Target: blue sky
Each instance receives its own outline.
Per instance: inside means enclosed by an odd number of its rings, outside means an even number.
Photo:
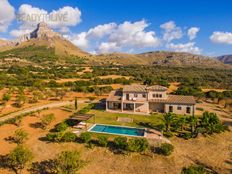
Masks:
[[[49,1],[41,0],[1,0],[0,5],[0,38],[12,39],[33,30],[35,23],[31,24],[27,21],[23,21],[19,22],[15,17],[21,13],[26,14],[40,13],[44,12],[48,14],[54,11],[61,13],[68,9],[68,20],[65,24],[60,21],[55,24],[47,22],[54,30],[62,32],[62,35],[84,50],[94,53],[101,53],[119,51],[134,53],[157,50],[183,51],[206,55],[215,56],[232,53],[232,1],[230,0],[64,0]],[[11,10],[15,15],[14,17],[10,14]],[[2,10],[9,9],[6,13]]]

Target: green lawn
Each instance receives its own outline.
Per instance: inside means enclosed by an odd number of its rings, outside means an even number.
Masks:
[[[152,127],[154,128],[158,126],[163,123],[162,118],[164,117],[160,114],[154,114],[150,116],[143,115],[129,114],[113,113],[107,112],[103,110],[91,110],[91,111],[87,113],[91,114],[95,114],[95,122],[98,123],[104,124],[119,125],[127,126],[140,127]],[[134,122],[130,123],[118,122],[117,119],[119,117],[123,117],[132,118]],[[94,123],[94,118],[92,118],[87,122]]]

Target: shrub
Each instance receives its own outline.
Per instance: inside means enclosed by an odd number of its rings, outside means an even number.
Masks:
[[[14,141],[18,144],[22,144],[28,137],[28,133],[21,129],[19,129],[15,131],[14,137]]]
[[[62,141],[67,142],[72,142],[76,141],[77,136],[76,135],[75,133],[70,132],[66,132],[62,137]]]
[[[55,139],[57,135],[57,133],[48,133],[46,136],[47,140],[52,142],[56,140]]]
[[[82,167],[83,167],[84,163],[85,162],[80,159],[80,153],[76,151],[65,151],[58,155],[56,162],[57,164],[58,173],[63,174],[76,174],[78,170]]]
[[[55,130],[58,132],[62,132],[66,130],[68,128],[68,124],[64,122],[60,123],[55,126]]]
[[[133,138],[135,139],[130,139],[128,142],[128,144],[127,149],[132,152],[143,152],[147,150],[149,146],[147,139],[143,138]]]
[[[163,155],[167,156],[171,155],[171,154],[174,150],[174,146],[172,144],[164,143],[162,145],[161,143],[160,151]]]
[[[24,169],[27,163],[31,161],[33,159],[33,155],[31,151],[27,148],[22,146],[18,146],[9,154],[8,159],[8,164],[12,169],[16,173],[21,173],[22,171],[22,169]]]
[[[64,134],[63,132],[60,132],[56,133],[48,133],[46,136],[47,140],[53,142],[61,142]]]
[[[181,173],[184,174],[205,174],[206,173],[206,169],[205,171],[204,167],[195,165],[192,165],[186,168],[186,167],[183,168]]]
[[[187,140],[192,138],[192,133],[190,132],[187,132],[183,133],[179,136]]]
[[[124,150],[126,150],[128,145],[127,142],[127,138],[125,137],[117,137],[115,138],[114,139],[114,143],[116,147],[116,148]]]
[[[89,112],[89,111],[96,105],[92,103],[93,104],[90,104],[79,111],[77,112],[80,114],[85,114]]]
[[[80,138],[83,143],[89,143],[91,139],[91,134],[88,132],[83,132],[85,133],[81,133],[79,138]]]
[[[55,120],[55,118],[54,114],[46,114],[48,115],[43,115],[42,119],[41,117],[41,122],[43,126],[44,130],[45,129],[51,124],[51,122]]]
[[[99,135],[101,136],[98,136],[98,142],[100,146],[105,147],[107,146],[108,142],[108,137],[103,135]]]
[[[8,94],[4,94],[2,98],[3,101],[9,101],[11,99],[11,95],[7,93]]]

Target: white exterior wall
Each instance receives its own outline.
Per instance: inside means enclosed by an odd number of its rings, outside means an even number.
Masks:
[[[158,99],[166,99],[167,99],[167,96],[166,91],[150,91],[148,94],[148,100],[153,99],[157,99],[156,97],[153,97],[153,94],[161,94],[162,96],[163,97]]]
[[[147,101],[147,94],[146,92],[142,93],[137,93],[135,92],[131,93],[133,92],[128,93],[124,92],[123,95],[123,100],[126,100],[126,94],[129,94],[129,99],[132,100],[134,98],[136,98],[135,102],[136,100],[141,101]],[[146,96],[144,99],[143,94],[145,94]],[[137,97],[135,97],[135,94],[137,94]]]
[[[173,104],[165,104],[164,110],[166,114],[167,113],[169,112],[169,106],[173,106],[173,113],[183,115],[194,115],[195,111],[195,107],[192,105],[187,105],[179,104],[181,105]],[[186,113],[186,108],[189,107],[190,107],[191,111],[190,109],[190,114]],[[178,108],[179,105],[181,108],[181,110],[176,109]]]
[[[135,111],[138,112],[142,112],[149,113],[149,106],[148,102],[142,104],[136,103],[135,106]]]

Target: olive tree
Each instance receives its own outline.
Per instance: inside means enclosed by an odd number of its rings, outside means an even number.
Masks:
[[[84,161],[80,159],[80,153],[76,151],[64,151],[58,155],[57,162],[57,170],[59,174],[76,174],[81,167],[83,167],[84,163]]]
[[[17,174],[21,174],[23,169],[24,169],[29,162],[33,159],[33,155],[31,151],[26,147],[19,145],[21,146],[17,146],[13,151],[12,150],[8,156],[8,164],[11,169]]]

